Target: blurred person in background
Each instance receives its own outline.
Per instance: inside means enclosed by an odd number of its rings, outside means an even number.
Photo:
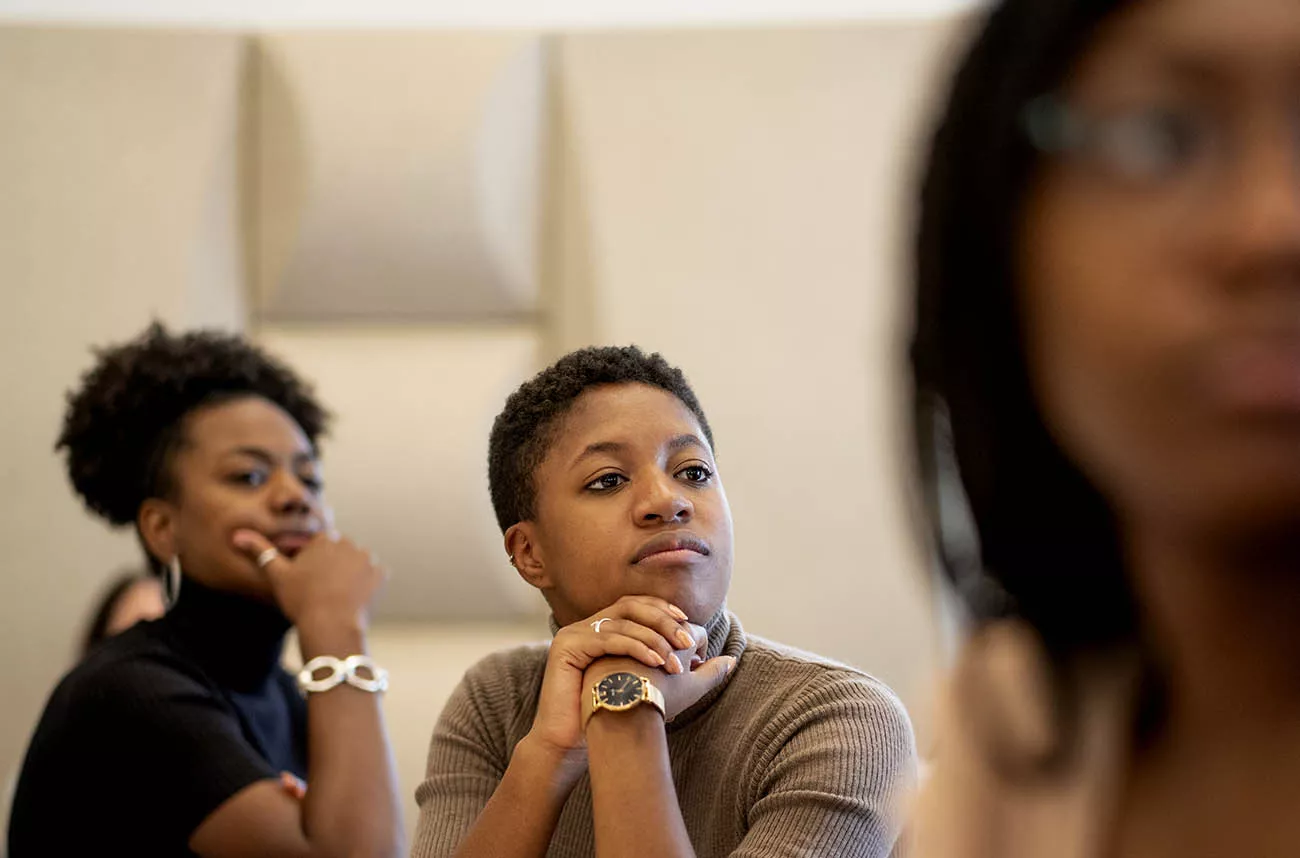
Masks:
[[[66,452],[70,481],[90,510],[115,526],[133,525],[152,568],[165,583],[167,614],[101,642],[55,688],[30,743],[17,788],[9,828],[10,858],[33,855],[244,856],[399,855],[402,835],[392,767],[378,696],[386,676],[365,657],[368,603],[384,577],[371,556],[332,532],[331,513],[323,498],[317,442],[328,419],[308,387],[291,371],[238,337],[206,332],[173,336],[156,324],[135,340],[103,351],[70,400],[58,446]],[[304,660],[317,667],[294,681],[278,664],[289,626],[295,626]],[[305,797],[285,788],[281,772],[312,780]]]
[[[861,672],[749,635],[724,605],[733,569],[732,520],[704,411],[680,370],[632,346],[574,351],[517,389],[496,419],[489,444],[489,487],[509,558],[524,580],[541,591],[552,610],[553,642],[496,653],[469,669],[434,729],[426,780],[416,792],[421,811],[413,856],[545,856],[887,856],[896,842],[898,798],[914,783],[914,743],[907,713],[887,686]]]
[[[1300,4],[1292,0],[1009,0],[996,5],[959,69],[929,155],[920,204],[913,367],[917,446],[943,567],[976,623],[950,681],[933,772],[917,815],[918,850],[926,858],[966,856],[1280,856],[1300,853],[1300,378]]]
[[[90,620],[82,636],[80,653],[83,658],[101,641],[125,631],[141,621],[157,619],[165,614],[166,606],[161,579],[153,576],[134,573],[122,573],[112,580],[99,597]]]

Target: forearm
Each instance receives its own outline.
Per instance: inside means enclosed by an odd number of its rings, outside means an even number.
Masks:
[[[597,857],[602,858],[636,858],[647,855],[682,858],[695,855],[681,815],[672,775],[663,719],[657,711],[648,705],[626,712],[597,712],[588,723],[587,737],[593,804],[593,820]]]
[[[516,747],[502,780],[455,854],[459,858],[542,858],[546,853],[563,807],[584,768],[580,757],[545,748],[527,736]]]
[[[315,853],[325,855],[404,856],[403,835],[394,768],[381,709],[381,695],[363,691],[344,683],[324,692],[310,694],[308,702],[308,757],[310,781],[303,807],[303,830]],[[344,656],[366,653],[365,635],[360,626],[338,623],[299,626],[299,642],[305,662],[319,655]]]

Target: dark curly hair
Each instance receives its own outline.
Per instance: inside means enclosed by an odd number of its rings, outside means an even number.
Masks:
[[[327,427],[328,416],[307,385],[288,368],[239,336],[203,330],[173,336],[156,321],[134,340],[96,351],[97,362],[68,396],[68,405],[56,450],[66,451],[68,477],[88,509],[114,526],[133,524],[141,504],[150,497],[170,497],[174,491],[169,459],[183,440],[183,418],[198,408],[246,396],[262,397],[288,412],[314,446]]]
[[[658,352],[647,355],[634,345],[622,347],[590,347],[571,352],[527,382],[509,396],[501,413],[496,417],[490,435],[488,465],[490,493],[497,521],[503,532],[511,526],[535,516],[536,489],[532,475],[545,456],[561,417],[567,413],[579,396],[592,387],[604,385],[638,383],[660,388],[676,397],[694,414],[711,448],[714,444],[710,426],[694,393],[681,370],[669,364]]]
[[[1096,489],[1049,434],[1030,389],[1017,301],[1014,259],[1024,199],[1039,163],[1022,125],[1027,103],[1060,87],[1101,23],[1127,5],[1121,0],[1006,0],[993,9],[957,72],[932,144],[921,190],[915,250],[915,327],[911,346],[915,444],[943,567],[978,622],[1009,615],[1024,618],[1036,628],[1052,656],[1063,663],[1089,651],[1134,642],[1138,633],[1137,615],[1112,511]],[[950,502],[964,491],[975,533],[964,532]]]

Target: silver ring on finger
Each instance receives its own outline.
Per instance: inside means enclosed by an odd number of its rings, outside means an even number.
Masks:
[[[589,624],[597,634],[601,631],[601,626],[605,623],[612,621],[611,618],[601,618]]]
[[[281,555],[276,547],[270,547],[261,552],[256,559],[257,566],[263,569]]]

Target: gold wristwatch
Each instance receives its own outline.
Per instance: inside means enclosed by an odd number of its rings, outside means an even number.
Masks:
[[[650,682],[649,678],[624,671],[608,674],[592,686],[590,695],[583,698],[582,726],[584,730],[596,710],[627,711],[643,704],[653,706],[666,719],[665,703],[662,692]]]

